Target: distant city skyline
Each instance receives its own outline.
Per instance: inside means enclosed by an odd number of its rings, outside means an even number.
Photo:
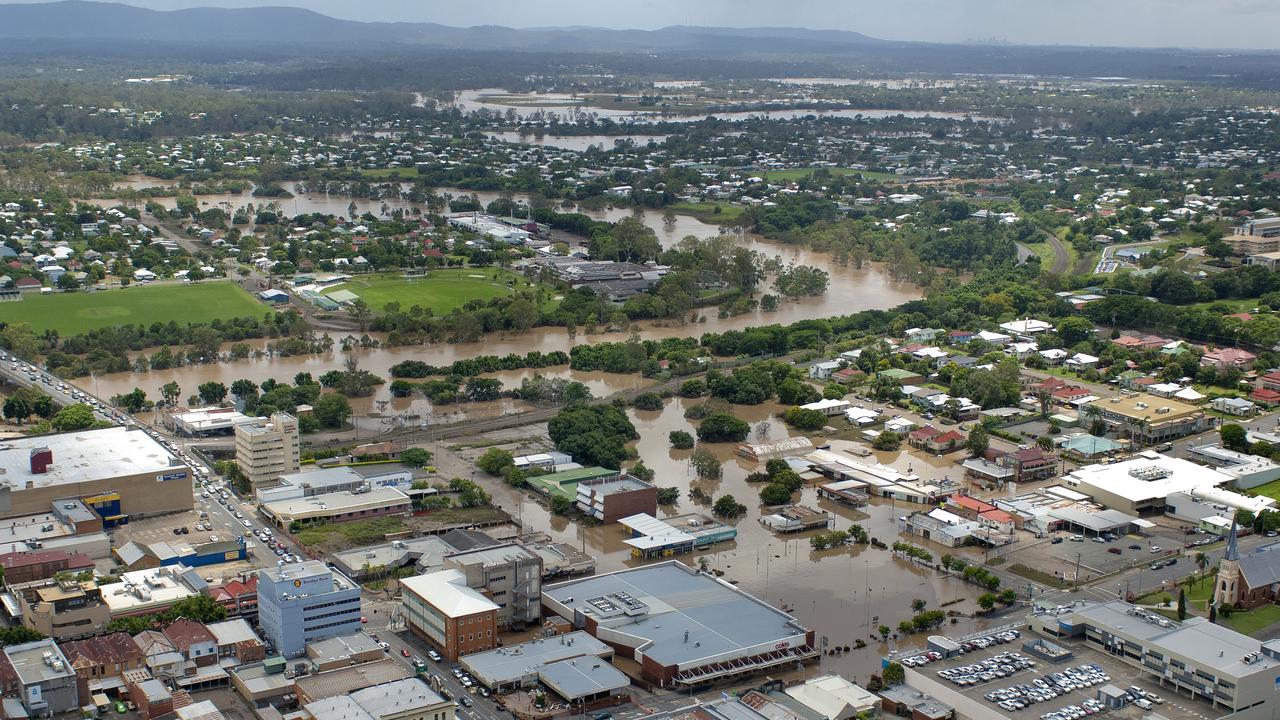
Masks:
[[[993,39],[1028,45],[1087,45],[1137,47],[1187,47],[1229,49],[1280,49],[1280,41],[1273,29],[1280,25],[1280,2],[1267,0],[1072,0],[915,0],[899,4],[856,0],[599,0],[490,0],[484,3],[460,3],[437,0],[215,0],[119,0],[127,4],[159,10],[210,7],[294,6],[345,19],[393,22],[432,22],[455,26],[500,25],[513,27],[594,26],[627,29],[653,29],[670,25],[750,27],[778,26],[855,31],[883,39],[948,43]],[[3,5],[34,0],[0,0]]]

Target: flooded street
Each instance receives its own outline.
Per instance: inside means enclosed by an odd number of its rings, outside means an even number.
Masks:
[[[676,559],[695,566],[704,560],[709,570],[724,572],[723,577],[764,600],[792,612],[802,623],[829,637],[831,647],[850,645],[863,638],[869,648],[823,659],[824,670],[848,673],[861,678],[879,670],[879,654],[890,648],[881,644],[874,628],[881,623],[893,627],[913,614],[910,601],[919,598],[936,610],[942,603],[961,600],[944,608],[968,615],[976,608],[977,588],[915,565],[868,545],[814,551],[808,542],[812,532],[778,536],[759,523],[758,485],[744,481],[749,473],[764,469],[735,455],[733,442],[706,445],[722,462],[722,477],[717,480],[696,479],[687,461],[693,451],[670,449],[667,435],[672,430],[694,431],[694,424],[684,418],[685,408],[704,401],[673,398],[659,411],[627,411],[641,436],[635,445],[641,460],[656,473],[655,485],[681,489],[679,505],[659,508],[660,518],[691,513],[711,514],[710,507],[690,500],[687,492],[696,486],[716,498],[729,493],[749,509],[745,516],[728,522],[737,528],[737,540]],[[557,540],[573,544],[597,559],[597,574],[655,562],[631,558],[625,529],[616,524],[586,527],[554,514],[528,493],[490,479],[483,481],[497,503],[529,529],[545,531]],[[872,536],[890,545],[898,539],[895,518],[923,507],[876,499],[864,512],[819,499],[812,485],[799,494],[798,503],[832,512],[836,529],[847,529],[852,523],[860,523]],[[733,406],[733,414],[753,425],[752,442],[759,438],[780,439],[793,434],[779,417],[785,407],[772,403],[755,406]],[[877,460],[904,471],[911,465],[924,477],[945,472],[942,467],[924,468],[921,457],[904,452],[877,453]],[[968,617],[960,617],[950,633],[984,627]],[[925,633],[900,640],[903,647],[924,645]],[[936,564],[944,549],[930,545]]]

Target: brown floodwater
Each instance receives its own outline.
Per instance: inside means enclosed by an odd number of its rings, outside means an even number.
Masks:
[[[779,100],[770,103],[770,109],[758,110],[730,110],[714,112],[698,111],[681,114],[664,114],[659,110],[647,111],[600,107],[587,104],[587,98],[565,93],[511,93],[499,88],[461,90],[455,97],[454,105],[464,112],[487,110],[503,115],[513,111],[518,117],[525,118],[539,113],[554,114],[564,117],[579,113],[596,115],[601,118],[626,119],[639,123],[660,121],[682,123],[698,122],[709,117],[730,121],[760,118],[778,120],[788,120],[808,116],[878,119],[900,116],[915,118],[933,117],[938,118],[987,120],[991,118],[965,113],[940,110],[907,110],[864,108],[836,108],[818,109],[786,107],[791,101]]]
[[[915,285],[893,281],[877,263],[859,269],[834,264],[828,254],[774,242],[749,232],[735,235],[742,246],[791,262],[824,268],[831,275],[828,291],[822,296],[783,303],[775,312],[756,311],[721,319],[713,308],[702,309],[697,323],[671,321],[634,323],[625,333],[590,335],[579,332],[572,338],[563,327],[535,328],[522,334],[492,335],[479,342],[357,350],[361,367],[389,379],[389,367],[408,358],[440,365],[483,354],[565,351],[580,343],[624,340],[632,331],[645,339],[691,336],[774,323],[785,324],[807,319],[837,316],[867,309],[887,309],[921,296]],[[140,387],[151,397],[158,397],[160,385],[176,380],[187,395],[203,382],[214,380],[228,384],[243,377],[259,382],[271,377],[286,383],[299,371],[318,375],[342,365],[343,354],[336,350],[326,354],[292,357],[264,356],[209,365],[189,366],[143,374],[119,373],[78,381],[81,387],[104,398]],[[352,402],[357,414],[398,415],[405,422],[430,415],[446,416],[451,420],[519,410],[522,406],[508,402],[492,406],[450,406],[438,411],[406,400],[391,398],[385,384],[371,397]],[[707,237],[721,233],[721,228],[681,214],[673,225],[664,224],[660,213],[648,212],[642,218],[667,248],[686,236]],[[280,202],[286,212],[346,215],[352,199],[341,195],[301,194]],[[248,203],[262,204],[247,194],[200,196],[202,205],[233,210]],[[587,383],[598,396],[631,386],[616,378],[605,382],[575,373],[572,378]],[[598,219],[616,221],[632,214],[628,207],[584,212]],[[355,199],[360,212],[383,213],[383,201]],[[406,201],[386,201],[388,212],[393,208],[426,209]],[[165,184],[136,176],[127,179],[136,187]],[[361,424],[371,430],[395,420],[378,418]],[[477,192],[484,204],[498,197],[498,192]],[[268,341],[249,341],[251,348],[262,351]],[[156,200],[172,208],[176,199],[162,197]],[[470,193],[456,188],[440,188],[439,192]]]
[[[878,623],[893,627],[912,616],[911,600],[922,599],[932,610],[949,601],[962,600],[947,607],[967,615],[975,609],[978,590],[957,580],[893,557],[890,552],[862,545],[814,552],[809,543],[810,533],[778,536],[759,523],[758,484],[748,484],[744,478],[758,467],[734,454],[734,443],[706,444],[722,462],[722,478],[715,480],[697,479],[688,464],[692,451],[670,449],[667,434],[673,430],[695,431],[683,414],[686,407],[702,401],[673,398],[659,411],[627,411],[641,436],[635,444],[639,457],[655,472],[658,487],[678,487],[682,495],[677,507],[659,509],[660,517],[697,512],[710,515],[710,506],[697,504],[687,496],[690,489],[697,486],[716,498],[729,493],[749,508],[746,515],[732,522],[739,534],[735,540],[679,559],[693,565],[704,559],[709,570],[722,571],[726,580],[771,603],[789,610],[803,623],[829,638],[830,646],[854,645],[860,637],[872,647],[823,660],[824,669],[862,678],[879,670],[879,653],[890,648],[871,637]],[[523,527],[545,531],[559,541],[571,543],[597,559],[598,574],[650,562],[631,559],[625,530],[617,524],[585,527],[553,514],[534,497],[496,482],[486,483],[496,502],[520,521]],[[812,485],[798,494],[800,504],[827,510],[835,516],[834,526],[842,530],[857,522],[890,546],[898,537],[895,518],[923,506],[876,500],[862,512],[817,498]],[[753,406],[733,406],[733,414],[752,425],[752,439],[780,439],[794,434],[778,417],[785,408],[772,403]],[[950,463],[903,452],[876,454],[879,461],[903,471],[911,466],[924,477],[932,476],[920,466],[941,466]],[[984,625],[963,616],[949,632],[968,632]],[[890,646],[914,647],[924,644],[924,634],[890,642]],[[948,550],[939,546],[928,547],[938,557]]]

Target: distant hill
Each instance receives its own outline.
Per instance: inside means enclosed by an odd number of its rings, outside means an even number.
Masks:
[[[652,30],[618,30],[584,27],[516,29],[498,26],[452,27],[431,23],[369,23],[336,19],[305,9],[281,7],[235,8],[196,8],[172,11],[156,11],[118,3],[69,0],[51,3],[0,4],[0,38],[112,41],[155,41],[200,44],[225,43],[275,43],[343,46],[376,43],[389,43],[447,48],[556,51],[742,51],[766,49],[773,52],[831,52],[885,42],[858,33],[787,28],[732,28],[675,26]]]

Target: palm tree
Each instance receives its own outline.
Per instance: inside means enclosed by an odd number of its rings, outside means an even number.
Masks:
[[[1208,564],[1208,556],[1203,552],[1196,552],[1194,558],[1194,563],[1198,566],[1201,577],[1200,580],[1203,580],[1205,571]]]

